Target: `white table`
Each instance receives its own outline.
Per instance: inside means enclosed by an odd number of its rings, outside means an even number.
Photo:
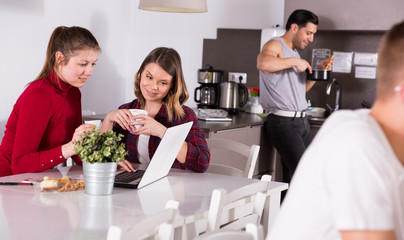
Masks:
[[[167,177],[138,190],[119,188],[114,188],[113,194],[108,196],[94,196],[88,195],[81,191],[57,193],[53,192],[40,192],[39,187],[31,186],[0,186],[0,239],[39,239],[43,240],[50,239],[105,239],[109,225],[115,224],[125,229],[164,209],[166,201],[172,199],[179,201],[179,215],[177,223],[178,227],[185,222],[190,222],[195,214],[206,212],[209,207],[212,190],[216,188],[223,188],[230,191],[249,184],[257,180],[206,173],[196,173],[172,169]],[[41,180],[44,176],[59,177],[66,175],[72,178],[80,178],[82,171],[80,165],[49,170],[41,173],[29,173],[0,178],[0,182],[30,180]],[[271,214],[276,213],[280,205],[280,192],[288,188],[286,183],[271,182],[270,191],[271,197],[266,208],[271,210]],[[270,215],[267,219],[266,226],[274,216]]]

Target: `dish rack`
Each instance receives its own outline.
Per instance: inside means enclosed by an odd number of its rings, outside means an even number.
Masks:
[[[198,108],[195,112],[199,120],[210,121],[231,121],[233,120],[229,117],[228,116],[228,112],[222,109],[200,109]]]

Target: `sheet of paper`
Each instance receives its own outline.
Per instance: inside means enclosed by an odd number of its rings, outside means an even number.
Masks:
[[[355,53],[354,58],[354,64],[357,65],[375,66],[376,66],[377,62],[378,54],[376,53]]]
[[[352,68],[352,60],[353,52],[335,52],[333,53],[334,57],[333,59],[334,61],[332,66],[332,70],[333,72],[346,73],[350,73]]]
[[[355,78],[373,79],[376,79],[376,67],[365,67],[357,66],[355,69]]]

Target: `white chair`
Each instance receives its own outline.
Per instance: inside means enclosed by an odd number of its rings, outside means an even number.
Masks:
[[[228,193],[223,189],[217,189],[213,190],[208,216],[208,221],[206,231],[209,232],[217,230],[221,228],[239,230],[244,228],[247,223],[260,224],[261,219],[266,200],[268,190],[271,179],[271,175],[264,175],[259,182],[253,183]]]
[[[211,150],[215,148],[238,153],[246,157],[245,165],[243,169],[237,169],[234,165],[230,166],[228,163],[224,163],[221,159],[217,158],[215,159],[211,158],[211,161],[208,168],[207,172],[226,175],[237,176],[241,176],[249,178],[253,177],[255,167],[257,162],[260,146],[256,145],[253,145],[250,147],[242,143],[236,142],[231,140],[223,139],[215,139],[210,138],[206,139],[209,149]]]
[[[247,223],[260,224],[269,191],[269,185],[272,177],[269,175],[263,175],[261,180],[237,189],[236,189],[229,193],[222,189],[216,189],[212,191],[212,195],[208,212],[194,216],[194,218],[191,223],[185,225],[185,234],[187,239],[193,239],[201,234],[204,234],[222,229],[231,230],[240,230],[244,229]]]
[[[194,239],[195,240],[262,240],[264,239],[262,226],[250,223],[248,223],[245,228],[247,229],[244,231],[228,230],[224,229],[220,229],[213,232],[205,233]]]
[[[108,231],[107,240],[135,239],[148,239],[169,240],[173,239],[174,230],[173,226],[173,222],[175,218],[178,208],[179,202],[177,201],[171,200],[167,202],[165,210],[155,215],[150,217],[143,221],[128,229],[124,230],[117,226],[111,226]]]

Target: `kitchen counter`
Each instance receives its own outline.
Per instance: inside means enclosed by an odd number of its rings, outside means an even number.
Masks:
[[[83,115],[82,117],[83,121],[92,120],[101,120],[103,121],[106,116],[106,114],[98,114],[96,115]]]
[[[252,114],[244,112],[239,112],[238,114],[230,115],[233,121],[225,122],[221,122],[219,121],[215,122],[199,120],[200,128],[206,132],[213,132],[238,128],[248,127],[262,125],[265,123],[265,119],[261,118],[256,114]],[[99,114],[97,115],[89,115],[83,116],[83,120],[99,120],[97,119],[103,120],[107,114]],[[321,126],[326,119],[327,118],[309,118],[310,125]]]
[[[238,114],[230,115],[228,116],[232,118],[232,121],[226,122],[215,122],[205,121],[199,120],[200,128],[206,132],[213,132],[238,128],[248,127],[262,125],[264,124],[265,120],[257,115],[258,114],[252,114],[244,112],[239,112]]]
[[[214,132],[222,130],[226,130],[238,128],[248,127],[260,125],[264,125],[265,119],[263,119],[256,114],[252,114],[244,112],[239,112],[238,114],[230,115],[233,121],[225,122],[214,122],[199,120],[200,128],[206,132]],[[103,120],[107,114],[99,114],[97,115],[89,115],[83,116],[83,120],[99,120],[97,119]]]
[[[239,112],[238,114],[229,116],[232,118],[232,122],[213,122],[199,121],[201,127],[205,132],[207,138],[227,139],[239,142],[250,146],[254,144],[261,146],[259,157],[254,175],[270,174],[275,179],[279,181],[282,179],[280,157],[270,141],[264,126],[265,120],[257,115],[244,112]],[[228,152],[211,152],[212,156],[212,159],[229,159],[229,165],[237,162],[240,157],[236,154],[232,155]],[[326,118],[308,118],[312,137],[314,137],[322,125]]]
[[[327,119],[323,117],[321,118],[313,117],[309,117],[308,120],[310,125],[315,126],[321,126],[324,122]]]
[[[276,177],[274,173],[275,165],[274,157],[275,151],[268,139],[264,126],[265,120],[256,114],[252,114],[244,112],[240,112],[237,114],[228,116],[233,120],[230,122],[213,122],[199,121],[201,129],[204,130],[206,138],[211,139],[218,139],[229,140],[244,144],[248,146],[255,145],[261,146],[259,153],[258,160],[255,167],[254,176],[259,178],[262,174],[268,174],[272,175],[274,180]],[[211,162],[232,166],[239,169],[245,169],[245,157],[235,152],[220,149],[214,148],[210,150],[211,156]]]

